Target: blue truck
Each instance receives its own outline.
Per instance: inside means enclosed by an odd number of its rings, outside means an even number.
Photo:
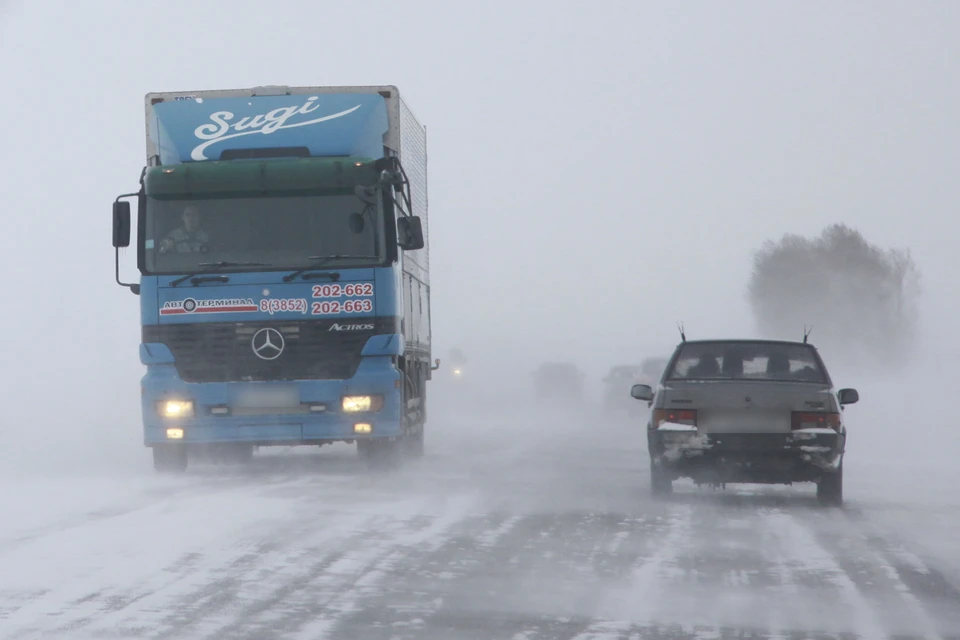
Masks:
[[[371,462],[399,461],[402,456],[423,456],[427,384],[440,361],[431,361],[431,345],[426,132],[394,86],[308,87],[267,86],[250,89],[153,93],[146,95],[146,159],[137,192],[117,196],[112,209],[117,282],[139,296],[142,330],[139,356],[146,369],[141,382],[143,436],[158,471],[185,471],[189,461],[214,455],[244,462],[260,447],[356,443],[359,456]],[[139,282],[123,282],[120,276],[120,248],[129,247],[134,234]],[[130,212],[133,199],[137,205],[135,226]]]

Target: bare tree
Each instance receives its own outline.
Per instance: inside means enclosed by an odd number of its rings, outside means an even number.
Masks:
[[[920,291],[920,275],[908,249],[882,249],[867,242],[859,232],[841,223],[827,227],[816,239],[789,234],[776,242],[768,241],[754,254],[754,267],[748,289],[751,307],[760,332],[766,336],[783,338],[799,335],[804,324],[816,326],[816,344],[861,364],[899,365],[907,361],[913,349],[917,322]]]

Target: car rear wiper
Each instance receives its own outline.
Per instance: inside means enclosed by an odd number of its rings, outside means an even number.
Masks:
[[[194,272],[181,277],[171,282],[169,286],[174,287],[186,280],[210,271],[225,267],[244,266],[271,266],[270,263],[254,262],[242,262],[220,261],[218,262],[208,262],[198,263],[198,266],[203,268],[200,271]]]
[[[308,259],[312,261],[317,261],[317,264],[301,268],[288,275],[283,277],[283,282],[290,282],[298,276],[306,272],[316,270],[333,260],[340,259],[355,259],[380,260],[380,256],[372,255],[338,254],[323,256],[309,256]],[[335,275],[334,280],[339,279],[339,274],[331,274],[331,276]]]

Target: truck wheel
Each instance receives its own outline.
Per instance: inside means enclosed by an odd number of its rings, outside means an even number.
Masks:
[[[420,429],[417,433],[405,435],[403,443],[406,454],[413,458],[419,458],[423,457],[425,448],[424,445],[424,428],[422,425]]]
[[[229,451],[228,459],[232,464],[241,465],[249,464],[252,462],[254,450],[254,446],[246,444],[234,444]]]
[[[399,466],[400,450],[403,440],[392,441],[384,439],[374,439],[357,442],[359,456],[366,462],[369,467],[377,469],[385,469]]]
[[[375,445],[375,442],[371,440],[357,440],[356,443],[358,457],[364,460],[368,460],[373,454],[373,449]]]
[[[843,503],[843,469],[841,464],[837,471],[823,474],[817,485],[817,497],[822,506],[841,506]]]
[[[651,493],[656,496],[664,496],[672,493],[672,478],[662,468],[651,460],[650,467],[650,479]]]
[[[162,473],[177,472],[181,472],[185,471],[188,465],[188,458],[186,446],[181,444],[160,444],[152,446],[153,461],[155,470]]]

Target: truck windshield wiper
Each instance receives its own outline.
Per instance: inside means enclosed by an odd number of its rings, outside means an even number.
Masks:
[[[298,276],[308,271],[319,269],[331,261],[339,259],[354,259],[379,260],[380,256],[372,255],[336,254],[324,256],[309,256],[308,259],[312,261],[317,261],[317,264],[299,269],[288,275],[283,277],[283,281],[290,282]]]
[[[170,287],[175,287],[186,280],[201,274],[221,268],[239,266],[271,266],[270,263],[254,262],[242,262],[220,261],[218,262],[208,262],[198,263],[198,266],[203,268],[199,271],[190,273],[175,280],[170,283]]]

